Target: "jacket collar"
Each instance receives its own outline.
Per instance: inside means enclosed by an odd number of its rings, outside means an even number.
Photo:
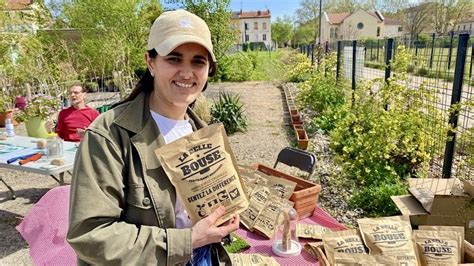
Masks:
[[[150,111],[148,103],[149,94],[142,92],[126,106],[124,112],[114,121],[117,125],[136,134],[131,137],[132,142],[136,147],[142,160],[146,165],[147,168],[152,169],[157,168],[161,166],[154,152],[159,147],[166,145],[163,135],[159,131],[158,127],[152,117]],[[207,125],[188,107],[187,113],[194,131],[195,131]]]

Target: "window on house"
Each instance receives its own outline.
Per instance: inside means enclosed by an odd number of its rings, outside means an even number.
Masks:
[[[335,37],[337,40],[338,36],[338,28],[335,28],[334,38]]]
[[[258,22],[254,22],[254,30],[258,30]]]
[[[466,25],[463,25],[463,29],[466,30]]]
[[[245,30],[248,30],[248,23],[244,23],[245,27],[244,25]]]
[[[403,27],[401,26],[399,27],[398,28],[398,32],[402,32],[403,31]]]
[[[360,21],[357,25],[358,30],[359,29],[363,29],[364,28],[364,24],[361,22]]]
[[[377,27],[377,32],[376,36],[379,37],[380,37],[380,31],[381,31],[380,27]]]
[[[266,34],[263,34],[262,39],[263,37],[263,41],[266,41]]]
[[[333,39],[334,37],[334,28],[331,28],[330,31],[330,39]]]
[[[249,40],[249,35],[245,35],[245,42],[248,42]]]
[[[262,24],[262,29],[265,30],[267,29],[267,25],[264,21]]]

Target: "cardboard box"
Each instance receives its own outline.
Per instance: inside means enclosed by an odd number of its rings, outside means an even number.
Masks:
[[[294,202],[294,207],[297,212],[300,220],[301,219],[311,216],[318,203],[319,195],[321,190],[321,186],[301,178],[295,177],[284,173],[277,170],[264,165],[259,164],[255,164],[251,166],[255,169],[268,175],[274,176],[286,179],[297,183],[295,190],[289,200]]]
[[[474,261],[474,246],[465,240],[464,243],[465,254],[463,263],[457,265],[473,265]],[[324,246],[322,244],[316,245],[316,251],[314,252],[319,262],[319,266],[330,266],[324,250]],[[311,252],[309,253],[313,256],[314,256]]]
[[[462,187],[462,182],[456,178],[446,179],[411,178],[408,180],[410,188],[419,188],[425,191],[431,191],[434,195],[432,202],[430,212],[424,209],[420,201],[427,200],[422,198],[416,198],[412,195],[394,196],[390,197],[400,210],[403,215],[409,215],[412,226],[425,225],[440,225],[461,226],[465,227],[466,240],[472,244],[474,241],[474,199],[472,195],[463,192]],[[468,184],[464,191],[468,192],[471,189]]]

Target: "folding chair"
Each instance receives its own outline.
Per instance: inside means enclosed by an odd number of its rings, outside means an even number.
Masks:
[[[311,176],[314,170],[316,162],[316,159],[315,155],[311,153],[304,150],[299,149],[290,147],[286,147],[280,151],[278,155],[275,163],[273,168],[276,168],[277,164],[280,163],[286,164],[286,165],[295,167],[299,169],[308,173],[308,177]]]

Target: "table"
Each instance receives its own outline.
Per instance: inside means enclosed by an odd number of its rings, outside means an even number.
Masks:
[[[30,162],[23,165],[19,165],[19,160],[11,164],[7,164],[7,160],[16,156],[20,156],[42,151],[45,152],[45,150],[39,149],[37,147],[38,138],[22,136],[15,136],[0,141],[0,168],[24,171],[50,176],[62,186],[64,183],[64,173],[73,169],[74,160],[77,147],[75,142],[68,142],[64,141],[63,145],[64,151],[61,159],[64,160],[65,164],[60,166],[51,165],[51,160],[44,156],[39,160],[35,162]],[[16,198],[14,189],[7,184],[1,175],[0,180],[8,189],[11,195],[10,199],[14,199]]]
[[[318,261],[309,255],[309,253],[303,249],[299,256],[284,258],[276,256],[272,251],[272,246],[273,240],[269,240],[259,234],[251,232],[242,227],[235,232],[241,237],[247,241],[251,247],[241,253],[257,253],[273,257],[282,265],[319,265]],[[300,220],[301,223],[314,224],[318,224],[333,230],[342,230],[347,228],[338,222],[318,206],[317,206],[311,217]],[[300,243],[303,245],[308,242],[315,242],[318,240],[304,239],[299,239]]]

